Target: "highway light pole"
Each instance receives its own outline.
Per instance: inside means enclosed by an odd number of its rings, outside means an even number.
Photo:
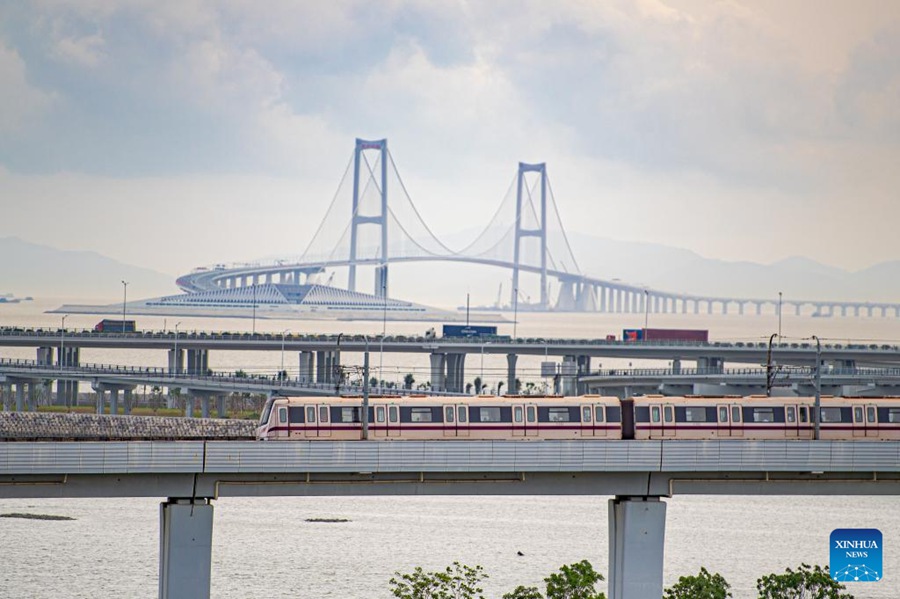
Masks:
[[[363,372],[364,379],[363,382],[363,396],[361,420],[362,426],[362,440],[368,440],[369,418],[368,419],[369,396],[369,341],[368,336],[364,336],[365,342],[365,348]]]
[[[517,338],[517,311],[519,291],[517,287],[514,290],[514,325],[513,338],[513,342],[515,342]]]
[[[780,339],[782,332],[782,294],[781,290],[778,293],[779,298],[778,303],[778,335]]]
[[[286,378],[284,368],[285,341],[285,337],[288,332],[290,332],[290,329],[286,329],[281,332],[282,341],[281,346],[281,367],[279,373],[279,378],[281,382],[281,386],[284,386],[284,379]]]
[[[814,376],[815,395],[814,408],[814,439],[819,441],[820,437],[821,396],[821,344],[819,338],[815,335],[811,336],[816,342],[816,360]]]
[[[649,303],[649,292],[645,287],[644,292],[645,314],[644,329],[645,329],[644,333],[646,336],[646,330],[648,327]]]
[[[176,376],[179,374],[180,368],[179,369],[180,363],[178,352],[178,328],[182,322],[175,323],[175,333],[173,359],[173,371]]]
[[[121,328],[120,332],[124,333],[125,331],[126,310],[127,294],[127,288],[128,282],[124,280],[120,280],[123,285],[123,304],[122,311],[123,315]]]

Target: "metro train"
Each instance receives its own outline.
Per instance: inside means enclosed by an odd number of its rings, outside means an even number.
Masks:
[[[368,438],[374,440],[426,440],[449,439],[534,441],[552,439],[668,440],[673,439],[814,439],[814,397],[720,396],[637,396],[624,399],[598,395],[566,396],[498,396],[442,397],[411,395],[402,397],[370,397],[368,412]],[[266,402],[256,434],[258,440],[359,440],[363,438],[361,397],[273,397]],[[900,397],[875,398],[822,396],[820,407],[820,440],[900,440]]]

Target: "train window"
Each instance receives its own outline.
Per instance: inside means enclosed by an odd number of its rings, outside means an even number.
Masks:
[[[454,408],[451,406],[446,406],[445,409],[445,421],[449,423],[453,423],[454,421]]]
[[[807,423],[808,421],[808,407],[802,405],[799,409],[799,419],[801,423]]]
[[[286,407],[281,407],[278,412],[279,414],[279,422],[282,423],[287,423],[288,421],[288,412]]]
[[[672,406],[664,406],[663,412],[664,416],[665,423],[672,423],[674,420],[674,412]]]
[[[501,409],[498,407],[481,407],[479,410],[480,422],[501,422]]]
[[[306,418],[307,422],[314,423],[316,422],[316,414],[314,406],[307,406],[306,411]]]
[[[376,409],[376,421],[379,423],[384,423],[385,421],[385,408],[382,406],[378,406]]]
[[[569,422],[570,418],[569,409],[567,408],[549,408],[548,413],[548,422]]]
[[[707,418],[706,407],[686,407],[685,410],[685,422],[706,422]]]
[[[876,415],[875,408],[869,405],[866,409],[866,418],[868,423],[876,423]]]
[[[536,410],[534,406],[528,406],[526,409],[527,422],[531,423],[535,422],[536,418]],[[900,415],[897,416],[900,417]]]
[[[652,406],[651,409],[651,421],[655,423],[659,423],[660,421],[660,408],[657,406]]]
[[[398,423],[398,410],[397,406],[389,406],[388,414],[390,423]]]
[[[329,421],[328,408],[325,406],[319,406],[319,419],[320,423],[326,423]]]
[[[721,423],[728,423],[728,409],[724,406],[720,406],[718,409],[718,421]]]
[[[355,423],[360,422],[360,408],[352,407],[340,407],[339,417],[340,422],[345,423]],[[336,420],[339,418],[334,418]]]
[[[517,423],[521,423],[523,420],[523,410],[521,406],[515,406],[514,409],[514,421]]]
[[[759,423],[769,423],[775,421],[773,408],[753,408],[753,421]]]
[[[432,413],[431,408],[410,408],[410,422],[432,422]]]
[[[863,410],[862,406],[855,406],[853,413],[854,422],[860,423],[863,422]]]
[[[741,422],[741,411],[739,406],[732,406],[731,413],[732,423],[737,423]]]
[[[595,420],[597,423],[604,422],[604,407],[602,406],[595,406]]]
[[[786,418],[788,423],[794,423],[796,420],[796,410],[794,406],[786,406]]]
[[[467,408],[463,406],[459,406],[458,409],[458,422],[462,423],[466,423],[467,421]]]
[[[582,422],[590,422],[591,420],[591,410],[589,406],[585,406],[583,407],[582,408]]]
[[[836,407],[824,407],[820,409],[820,421],[824,423],[842,422],[841,408]]]
[[[267,423],[270,417],[271,411],[273,406],[273,402],[270,398],[265,405],[263,412],[261,416],[260,423],[261,425]]]
[[[888,408],[888,422],[893,423],[900,423],[900,408]]]
[[[292,423],[304,423],[304,411],[303,407],[288,407],[289,417],[289,421]]]

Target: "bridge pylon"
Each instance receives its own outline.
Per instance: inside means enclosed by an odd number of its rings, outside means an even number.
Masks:
[[[352,210],[348,284],[348,290],[356,292],[356,281],[358,226],[372,224],[381,227],[381,263],[376,270],[375,295],[381,297],[388,297],[388,211],[387,170],[388,166],[387,139],[375,140],[365,140],[357,138],[354,153]],[[363,151],[374,150],[380,152],[380,183],[378,187],[380,194],[380,214],[374,215],[360,214],[361,161]],[[369,177],[371,173],[364,173],[364,176]]]
[[[547,182],[546,163],[530,164],[520,162],[518,167],[516,201],[514,256],[513,274],[511,296],[511,305],[516,305],[519,286],[520,254],[520,240],[524,237],[539,237],[541,247],[541,261],[540,306],[541,310],[547,310],[549,306],[547,288]],[[522,227],[523,190],[525,186],[525,176],[526,172],[536,172],[540,174],[540,227],[535,229],[527,229]]]

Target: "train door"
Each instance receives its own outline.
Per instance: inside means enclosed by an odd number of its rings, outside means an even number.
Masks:
[[[525,405],[515,404],[512,407],[512,437],[524,437],[526,434]]]
[[[675,431],[674,406],[670,404],[660,404],[654,403],[650,405],[650,438],[670,438],[675,436]]]
[[[601,437],[607,436],[606,421],[605,406],[597,404],[594,407],[594,436]]]
[[[457,437],[457,432],[456,419],[455,417],[456,409],[455,405],[445,405],[443,408],[444,417],[443,418],[443,437]]]
[[[581,424],[581,437],[593,437],[595,433],[594,419],[592,414],[593,410],[591,405],[587,404],[580,405],[581,417],[580,416]]]
[[[305,425],[304,429],[306,438],[314,438],[318,436],[318,423],[316,406],[312,405],[305,406]]]
[[[457,405],[457,416],[456,420],[457,424],[456,434],[460,437],[469,437],[469,428],[468,407],[464,405]]]
[[[374,418],[373,427],[372,427],[375,438],[383,438],[387,436],[387,429],[386,425],[387,415],[387,407],[384,405],[376,405],[374,409]]]
[[[731,426],[730,431],[732,437],[743,437],[743,432],[742,409],[740,404],[732,404],[730,407],[730,422]]]
[[[399,437],[401,433],[400,426],[399,409],[399,405],[389,405],[388,410],[387,437]]]
[[[879,433],[877,417],[877,410],[875,404],[868,404],[865,406],[866,416],[866,420],[865,437],[878,437]]]
[[[810,425],[810,411],[809,406],[800,405],[798,408],[798,419],[800,435],[801,438],[810,439],[813,437],[812,428]]]
[[[785,436],[788,438],[798,438],[799,434],[800,426],[798,412],[798,405],[794,404],[789,404],[784,407],[785,413]]]
[[[853,414],[853,437],[862,437],[866,436],[866,432],[865,413],[864,406],[860,405],[855,405],[852,410]]]
[[[534,437],[538,436],[539,431],[537,419],[537,406],[533,404],[525,406],[526,416],[526,420],[525,433],[527,437]]]
[[[331,437],[331,427],[329,415],[329,407],[326,405],[318,405],[318,422],[319,420],[318,435],[321,437]]]
[[[718,404],[716,407],[716,436],[721,437],[730,437],[733,433],[730,418],[730,407],[726,404]]]

